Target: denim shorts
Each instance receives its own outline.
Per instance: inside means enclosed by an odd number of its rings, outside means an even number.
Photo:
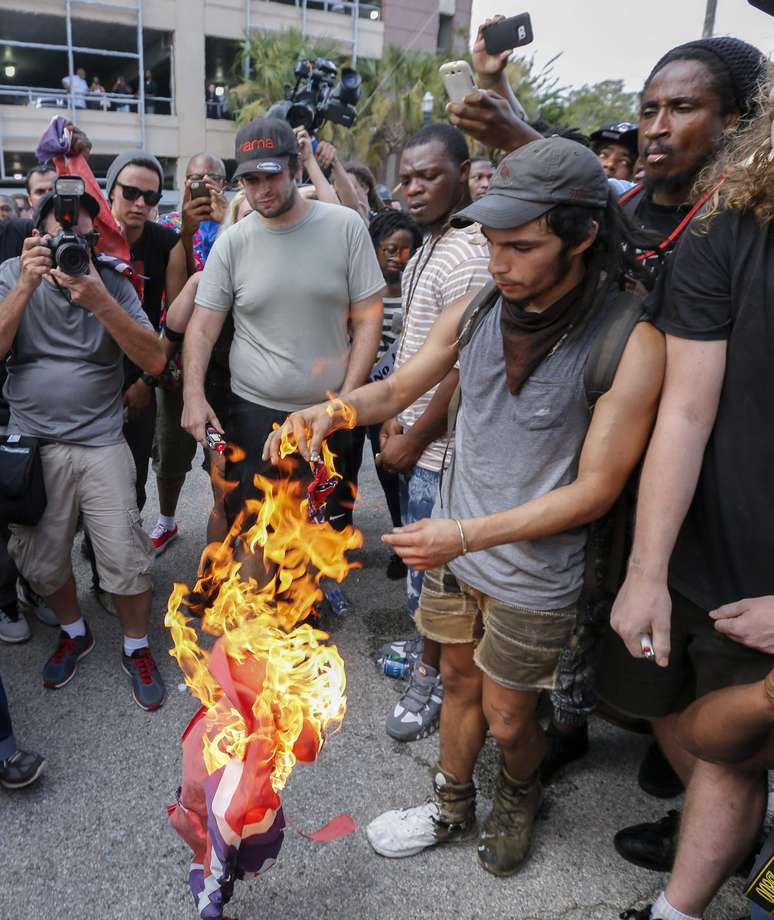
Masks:
[[[526,691],[553,690],[556,685],[560,654],[574,643],[578,606],[574,605],[556,610],[538,610],[508,605],[495,599],[457,579],[446,565],[426,572],[416,619],[419,633],[442,644],[476,643],[474,659],[478,667],[496,683],[508,689]]]

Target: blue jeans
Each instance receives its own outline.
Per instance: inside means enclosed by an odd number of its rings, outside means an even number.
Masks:
[[[436,497],[440,473],[415,466],[409,475],[401,474],[400,483],[401,516],[404,525],[431,517]],[[407,577],[407,613],[413,620],[417,611],[424,573],[409,567]]]
[[[17,750],[17,745],[13,733],[7,698],[1,678],[0,679],[0,760],[8,760]]]
[[[753,904],[751,907],[751,911],[750,920],[771,920],[772,915],[758,905]]]

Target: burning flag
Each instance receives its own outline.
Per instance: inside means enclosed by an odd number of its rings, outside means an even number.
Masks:
[[[225,541],[211,554],[206,572],[196,583],[194,594],[213,599],[203,612],[201,630],[218,637],[210,653],[202,648],[185,612],[186,585],[174,585],[165,620],[174,641],[172,652],[185,676],[185,682],[202,704],[183,734],[183,783],[169,812],[169,821],[194,852],[188,880],[202,920],[220,920],[236,879],[249,878],[272,866],[282,845],[284,823],[279,795],[297,761],[314,762],[327,736],[341,724],[346,706],[344,665],[336,647],[326,644],[328,635],[305,622],[321,598],[320,577],[342,580],[352,567],[345,553],[362,545],[361,535],[350,527],[338,533],[324,518],[325,501],[338,478],[329,452],[324,445],[324,460],[315,464],[314,479],[306,493],[298,478],[275,480],[255,477],[264,500],[248,502]],[[270,582],[260,587],[252,577],[242,581],[236,548],[249,555],[259,549],[274,569]],[[283,443],[283,457],[294,451],[292,443]]]

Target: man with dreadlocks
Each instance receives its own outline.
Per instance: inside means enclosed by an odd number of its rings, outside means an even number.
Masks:
[[[634,540],[627,578],[613,607],[612,626],[619,635],[605,648],[602,693],[632,714],[652,720],[654,730],[675,769],[686,779],[687,791],[676,849],[662,855],[675,862],[668,886],[652,906],[626,915],[641,920],[699,920],[724,881],[752,851],[765,813],[766,788],[760,763],[719,764],[698,760],[678,745],[675,730],[679,713],[692,701],[718,689],[761,681],[772,668],[774,608],[774,528],[771,511],[774,501],[774,440],[771,423],[774,388],[771,366],[774,338],[771,314],[774,297],[774,164],[772,154],[772,102],[765,112],[737,134],[732,146],[702,178],[700,193],[709,196],[706,209],[682,238],[670,264],[657,323],[666,334],[667,377],[657,422],[642,472]],[[649,834],[655,849],[659,825],[620,831],[616,844],[629,858],[643,851]],[[640,638],[651,634],[657,667],[641,660]]]
[[[472,299],[468,296],[442,313],[419,352],[383,382],[373,383],[347,396],[362,423],[372,423],[402,410],[459,365],[460,394],[451,464],[442,474],[434,515],[382,537],[411,566],[426,573],[416,620],[422,636],[441,644],[441,672],[445,689],[440,728],[440,761],[434,772],[434,796],[429,803],[407,810],[386,812],[369,825],[368,838],[379,855],[409,857],[431,846],[467,838],[474,834],[476,791],[472,774],[488,730],[500,745],[504,759],[492,811],[479,835],[478,856],[483,869],[498,876],[516,873],[527,854],[533,823],[543,797],[538,770],[547,744],[536,715],[540,692],[554,688],[560,653],[572,642],[584,578],[586,526],[611,508],[645,448],[656,411],[664,364],[663,336],[647,322],[640,322],[641,304],[619,288],[626,257],[620,213],[596,154],[575,142],[554,136],[528,145],[504,158],[486,194],[451,218],[452,226],[480,222],[489,250],[489,269],[495,281]],[[304,457],[345,419],[324,404],[290,416],[283,431],[294,435]],[[605,386],[589,370],[626,311],[633,316]],[[278,432],[267,441],[266,454],[277,459]],[[588,406],[599,396],[592,416]]]

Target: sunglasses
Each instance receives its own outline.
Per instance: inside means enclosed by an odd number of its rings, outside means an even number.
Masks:
[[[152,207],[158,204],[162,197],[162,191],[145,191],[133,186],[124,184],[117,181],[115,184],[121,188],[124,199],[128,201],[134,201],[141,197],[144,199],[145,204]]]
[[[187,176],[186,178],[191,181],[202,181],[207,177],[220,184],[226,184],[226,176],[219,174],[206,172],[204,173],[193,173]]]

